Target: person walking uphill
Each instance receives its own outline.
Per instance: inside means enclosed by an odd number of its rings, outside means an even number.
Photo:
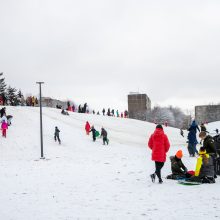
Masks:
[[[101,137],[103,137],[103,144],[104,146],[106,142],[108,146],[109,142],[109,141],[107,137],[107,132],[102,126],[101,133]]]
[[[90,132],[92,132],[93,139],[94,143],[96,140],[96,128],[95,130],[94,126],[92,126]]]
[[[85,126],[86,134],[89,135],[90,129],[91,128],[89,122],[87,121]]]
[[[152,150],[152,160],[155,161],[155,166],[156,168],[155,173],[151,174],[150,176],[152,180],[152,182],[155,182],[156,175],[158,177],[159,181],[159,183],[163,183],[161,176],[161,170],[166,160],[166,154],[168,151],[170,147],[170,144],[167,135],[164,133],[162,125],[161,126],[160,124],[156,126],[156,130],[154,132],[151,136],[148,143],[149,148]]]
[[[60,145],[61,143],[61,141],[59,135],[60,131],[57,126],[55,127],[54,140],[57,141],[57,139]]]

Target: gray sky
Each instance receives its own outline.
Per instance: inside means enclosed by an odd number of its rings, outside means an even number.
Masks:
[[[35,82],[39,80],[47,82],[43,88],[44,95],[62,99],[70,98],[80,104],[86,102],[94,108],[111,107],[122,109],[127,108],[127,94],[131,91],[137,91],[147,93],[154,104],[179,106],[185,109],[193,108],[194,105],[220,102],[220,90],[219,86],[220,70],[220,0],[165,0],[132,0],[76,0],[0,0],[0,72],[4,72],[7,83],[23,90],[24,94],[28,93],[37,94],[38,88]]]

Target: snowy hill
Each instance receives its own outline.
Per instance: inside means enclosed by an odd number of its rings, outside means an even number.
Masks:
[[[211,135],[215,135],[216,134],[215,130],[218,129],[220,133],[220,121],[216,121],[218,122],[214,122],[207,124],[209,125],[204,125],[206,126],[208,131],[209,131]]]
[[[14,116],[12,124],[7,133],[7,139],[0,138],[0,171],[1,175],[0,182],[0,215],[2,220],[16,219],[29,220],[36,220],[40,219],[52,220],[89,219],[191,219],[197,217],[205,217],[209,219],[215,219],[220,217],[220,180],[216,184],[188,187],[179,185],[174,181],[164,179],[164,184],[152,183],[149,176],[154,171],[154,165],[151,159],[151,153],[147,146],[148,138],[155,128],[154,124],[134,120],[73,113],[68,116],[61,115],[60,110],[47,108],[43,108],[44,138],[44,151],[46,160],[39,160],[40,154],[39,125],[39,109],[30,107],[7,107],[7,113]],[[172,146],[167,156],[173,155],[178,149],[182,149],[185,155],[183,159],[189,170],[194,169],[196,160],[187,156],[186,139],[179,135],[179,129],[165,128],[165,132],[168,136]],[[87,120],[99,130],[103,125],[109,133],[110,146],[103,146],[100,138],[93,144],[91,136],[85,136],[84,126]],[[62,145],[54,142],[53,137],[55,125],[61,130],[60,134]],[[168,158],[167,162],[162,172],[163,178],[170,173],[170,163]]]

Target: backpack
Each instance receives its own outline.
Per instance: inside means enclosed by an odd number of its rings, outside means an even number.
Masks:
[[[220,134],[218,135],[217,135],[213,137],[214,141],[214,143],[217,153],[220,154]]]

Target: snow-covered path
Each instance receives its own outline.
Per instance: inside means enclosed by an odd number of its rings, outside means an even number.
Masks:
[[[44,147],[46,160],[40,160],[39,127],[39,109],[24,107],[7,107],[7,113],[14,115],[13,124],[9,129],[7,139],[0,138],[0,220],[60,220],[83,219],[188,219],[203,218],[212,219],[220,219],[220,180],[215,184],[195,186],[190,187],[179,185],[174,181],[164,179],[164,184],[153,184],[149,178],[149,174],[153,171],[154,167],[149,150],[146,146],[149,135],[153,132],[155,125],[149,123],[126,119],[111,118],[99,116],[71,113],[69,117],[60,114],[60,110],[43,108],[44,116]],[[179,130],[167,127],[164,131],[168,134],[172,146],[168,156],[173,154],[177,149],[182,149],[186,155],[183,160],[189,169],[194,169],[195,159],[189,158],[187,153],[185,139],[180,136]],[[85,135],[84,126],[87,120],[99,130],[103,125],[109,132],[110,146],[103,146],[100,138],[96,143],[92,143],[92,138]],[[54,126],[59,126],[62,145],[55,143],[53,139]],[[168,159],[162,172],[164,177],[170,173],[170,163]]]

